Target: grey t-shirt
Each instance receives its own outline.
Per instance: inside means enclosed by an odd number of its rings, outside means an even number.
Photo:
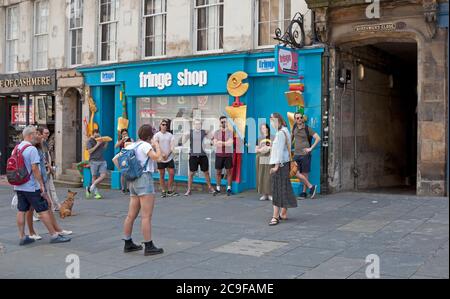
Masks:
[[[296,126],[294,130],[293,129],[293,133],[295,144],[295,155],[299,155],[302,156],[307,154],[303,151],[307,148],[310,148],[311,146],[308,140],[306,130],[305,128],[301,128],[301,129]],[[316,133],[312,128],[308,127],[310,137],[312,138]]]
[[[98,147],[95,151],[90,154],[90,158],[89,161],[100,162],[101,162],[105,161],[104,157],[104,153],[107,145],[107,143],[104,143],[103,146]],[[97,142],[94,138],[90,138],[87,143],[87,148],[88,150],[93,148],[96,146]]]

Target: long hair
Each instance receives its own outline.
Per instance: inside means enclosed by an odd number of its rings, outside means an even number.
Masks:
[[[284,127],[287,127],[286,121],[284,119],[279,113],[275,112],[276,113],[272,113],[272,118],[276,119],[276,123],[275,125],[277,126],[277,130],[279,130]]]
[[[271,133],[270,129],[270,125],[266,123],[263,123],[262,125],[261,123],[260,130],[262,133],[262,127],[266,127],[267,131],[267,135],[265,136],[261,136],[268,139],[270,139]]]

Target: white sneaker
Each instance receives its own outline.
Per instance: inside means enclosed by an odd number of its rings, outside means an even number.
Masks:
[[[269,199],[264,195],[265,196],[262,196],[259,200],[261,201],[265,201]]]
[[[63,230],[62,232],[58,232],[59,235],[64,236],[68,236],[74,234],[72,233],[74,232],[70,231]]]
[[[42,240],[42,237],[40,235],[36,234],[37,235],[30,235],[29,238],[34,240],[37,241]]]
[[[37,222],[41,220],[37,217],[33,215],[33,222]]]
[[[269,200],[272,201],[273,201],[273,197],[271,196],[269,196]]]

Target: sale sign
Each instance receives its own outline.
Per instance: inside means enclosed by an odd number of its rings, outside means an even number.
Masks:
[[[297,76],[299,71],[299,56],[297,51],[293,49],[287,48],[288,47],[277,46],[275,49],[276,73],[276,75]]]
[[[16,124],[20,124],[25,125],[26,123],[26,107],[23,105],[15,105],[11,106],[11,124],[16,125]],[[30,117],[29,121],[31,125],[35,122],[34,118],[34,114],[31,106],[30,109]]]

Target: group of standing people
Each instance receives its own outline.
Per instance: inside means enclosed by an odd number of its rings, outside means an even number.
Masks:
[[[261,134],[256,148],[257,156],[257,187],[258,191],[262,196],[259,200],[272,200],[274,209],[272,218],[268,224],[272,226],[277,225],[282,221],[288,220],[287,212],[289,208],[297,208],[297,200],[294,194],[291,182],[291,163],[296,163],[298,171],[296,173],[297,178],[303,183],[303,191],[300,198],[307,198],[309,190],[309,195],[314,198],[318,187],[309,181],[309,176],[311,169],[311,165],[312,153],[321,140],[320,136],[311,128],[306,125],[306,120],[305,116],[299,113],[295,114],[295,124],[291,133],[288,129],[285,121],[279,113],[273,113],[270,118],[271,126],[277,130],[275,136],[271,136],[269,124],[264,124],[260,126]],[[292,144],[296,146],[292,155]]]

